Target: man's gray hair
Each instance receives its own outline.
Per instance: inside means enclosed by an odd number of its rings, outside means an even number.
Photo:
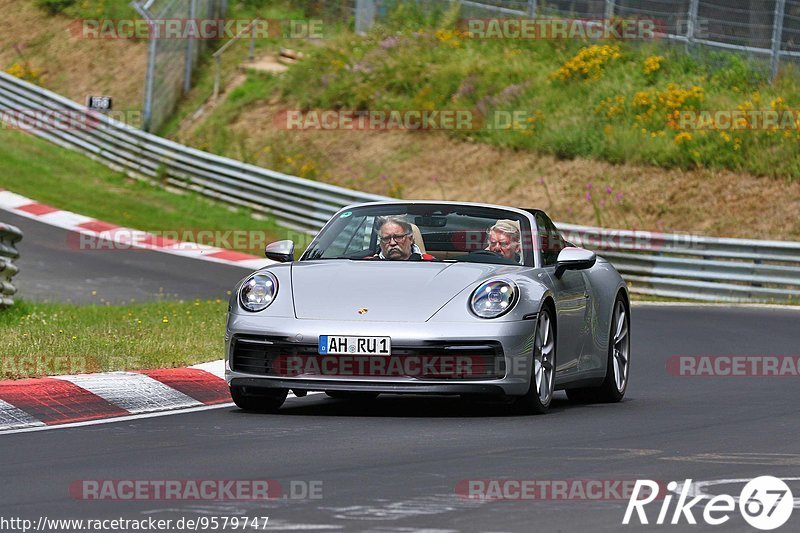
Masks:
[[[403,228],[404,233],[409,235],[413,234],[412,226],[409,222],[402,218],[397,216],[387,216],[387,217],[380,219],[380,224],[379,229],[385,225],[389,223],[395,224]]]
[[[500,219],[486,232],[498,231],[508,235],[515,241],[520,242],[520,224],[518,221],[509,219]]]

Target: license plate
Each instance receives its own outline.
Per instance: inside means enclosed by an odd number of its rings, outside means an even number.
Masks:
[[[338,354],[361,355],[391,355],[391,342],[390,337],[337,336],[329,335],[323,335],[319,337],[318,353],[322,355],[334,355]]]

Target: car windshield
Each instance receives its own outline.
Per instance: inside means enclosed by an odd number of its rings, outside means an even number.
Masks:
[[[315,238],[300,260],[410,260],[486,263],[533,266],[533,254],[530,241],[523,236],[532,234],[527,217],[512,211],[496,208],[466,205],[391,203],[358,207],[339,213]]]

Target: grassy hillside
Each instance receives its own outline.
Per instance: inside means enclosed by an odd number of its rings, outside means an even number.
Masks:
[[[234,208],[211,201],[194,193],[178,193],[165,190],[157,185],[132,179],[113,171],[81,154],[57,147],[43,140],[19,132],[0,129],[0,187],[50,205],[135,229],[151,231],[176,231],[189,238],[200,230],[224,232],[228,230],[250,230],[263,238],[262,243],[277,240],[287,233],[270,221],[254,219],[247,210]],[[201,242],[226,247],[244,245],[244,239],[225,239],[223,234],[218,242]],[[264,247],[254,238],[254,246],[238,250],[262,256]]]
[[[317,42],[280,43],[303,51],[307,56],[280,76],[253,72],[196,122],[172,135],[182,142],[291,174],[392,197],[484,201],[547,209],[557,220],[574,223],[751,238],[800,239],[800,141],[797,130],[765,131],[685,131],[676,127],[675,110],[797,109],[800,99],[797,78],[789,67],[773,87],[766,81],[762,64],[751,64],[739,56],[717,52],[693,56],[657,43],[475,40],[457,31],[458,12],[431,22],[412,12],[398,13],[364,37],[340,30]],[[488,115],[493,111],[522,111],[527,118],[517,129],[462,131],[353,131],[286,130],[279,119],[286,110],[329,110],[344,110],[471,110]]]
[[[468,109],[488,116],[495,110],[522,111],[527,118],[518,128],[452,132],[457,137],[514,149],[550,154],[559,158],[587,157],[617,163],[643,163],[669,168],[721,168],[789,179],[800,178],[800,120],[773,130],[753,130],[747,119],[734,130],[693,130],[679,120],[680,111],[753,110],[791,110],[800,107],[800,80],[789,64],[773,87],[765,77],[764,63],[751,65],[739,55],[719,51],[697,57],[658,42],[478,39],[459,29],[459,11],[452,10],[431,23],[410,4],[402,4],[399,11],[365,37],[342,33],[312,51],[307,60],[291,69],[278,83],[282,94],[303,109]]]

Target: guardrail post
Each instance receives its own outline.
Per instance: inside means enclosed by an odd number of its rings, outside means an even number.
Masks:
[[[774,82],[777,77],[779,67],[781,48],[785,7],[786,0],[778,0],[776,1],[773,25],[773,29],[771,53],[771,81]]]

